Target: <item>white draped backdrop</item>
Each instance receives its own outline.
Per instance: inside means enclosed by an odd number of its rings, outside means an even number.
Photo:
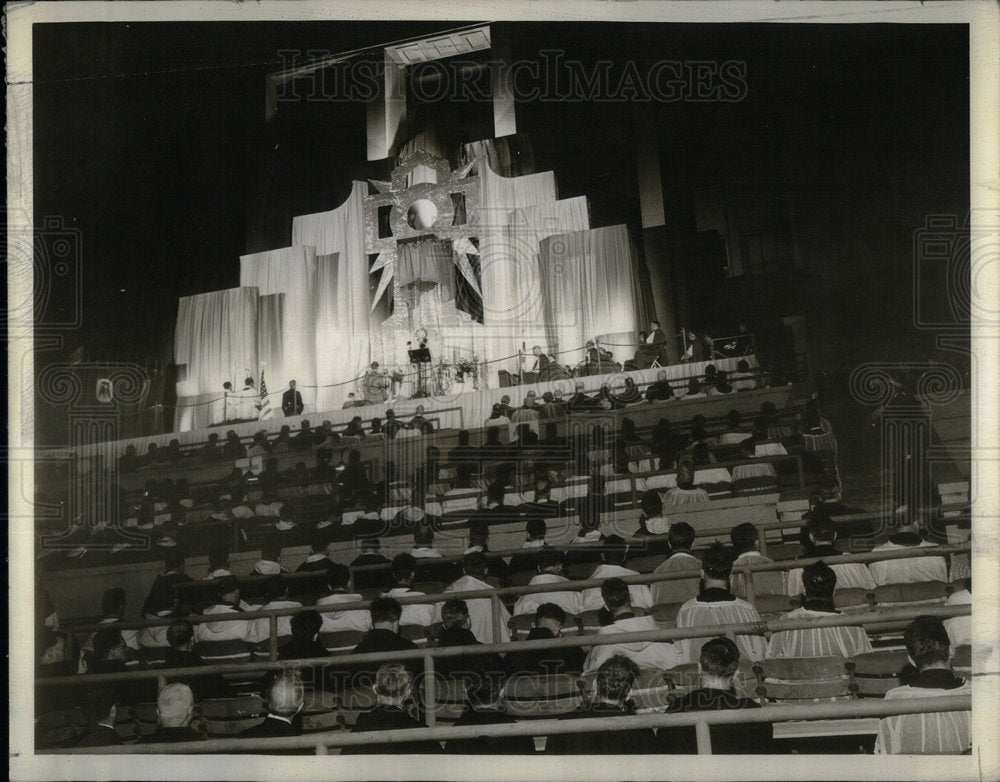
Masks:
[[[579,362],[585,341],[607,334],[618,334],[622,343],[635,343],[637,328],[650,316],[639,282],[637,255],[625,225],[590,229],[587,200],[583,197],[559,200],[553,172],[505,178],[484,165],[480,168],[479,246],[483,325],[472,322],[465,314],[441,304],[454,298],[455,252],[445,243],[432,254],[433,265],[404,246],[396,274],[416,276],[414,291],[434,287],[410,302],[414,321],[426,321],[441,343],[429,345],[436,356],[447,358],[472,351],[489,363],[487,383],[495,385],[499,369],[517,371],[517,350],[539,345],[565,365]],[[262,369],[270,392],[279,393],[295,378],[308,412],[338,410],[371,360],[385,361],[382,322],[372,323],[368,259],[365,249],[365,200],[369,185],[355,181],[349,198],[334,210],[293,218],[292,246],[241,256],[239,288],[180,299],[175,337],[175,362],[183,367],[178,384],[177,432],[203,428],[211,422],[212,406],[227,379],[239,391],[248,373],[258,386]],[[619,362],[631,357],[635,348],[615,348]],[[272,398],[272,408],[280,408],[279,396]],[[430,287],[429,268],[438,285]]]

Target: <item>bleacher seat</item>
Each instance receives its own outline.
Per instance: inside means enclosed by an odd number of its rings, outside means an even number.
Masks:
[[[207,663],[228,664],[250,662],[252,658],[251,646],[241,639],[228,639],[230,640],[200,641],[194,644],[194,651]]]
[[[686,663],[672,667],[664,672],[664,677],[671,683],[673,698],[679,698],[700,686],[700,677],[698,663]],[[734,683],[734,687],[738,695],[749,698],[756,698],[757,679],[752,662],[741,659]]]
[[[761,616],[765,619],[779,617],[800,606],[799,601],[784,594],[761,594],[754,597],[754,604]]]
[[[846,662],[845,666],[851,680],[850,689],[858,696],[864,698],[881,698],[889,690],[902,684],[900,674],[908,664],[908,656],[906,650],[881,650],[858,655]]]
[[[578,677],[566,674],[551,674],[549,675],[517,675],[508,679],[504,687],[504,700],[506,712],[513,717],[521,719],[544,719],[572,712],[584,702],[584,693],[582,683]]]
[[[819,700],[841,700],[850,698],[850,680],[842,657],[824,657],[767,659],[753,665],[760,683],[756,693],[769,700],[784,702],[811,702]]]
[[[257,696],[250,695],[239,697],[202,700],[198,705],[207,733],[211,736],[233,736],[262,722],[267,713],[267,709],[262,699]]]
[[[665,555],[645,555],[632,558],[626,561],[625,566],[639,573],[646,574],[652,573],[665,559]]]
[[[512,641],[524,640],[527,636],[534,624],[534,614],[519,614],[511,617],[508,623]]]
[[[426,629],[423,625],[415,624],[406,624],[399,626],[398,632],[401,637],[414,643],[419,646],[426,645],[428,638],[427,639]]]
[[[940,581],[921,582],[900,584],[888,584],[876,587],[874,591],[874,600],[876,609],[906,605],[910,606],[943,604],[947,597],[948,593],[947,585]]]
[[[582,634],[597,634],[602,625],[600,619],[602,611],[599,609],[582,612],[578,617],[580,632]]]
[[[140,647],[136,653],[138,659],[143,666],[147,668],[158,668],[164,666],[169,647]]]
[[[337,694],[336,703],[343,721],[344,726],[348,728],[353,727],[357,720],[358,713],[370,711],[376,707],[376,697],[374,691],[369,687],[352,687]]]
[[[664,711],[674,699],[674,684],[665,671],[648,671],[641,671],[632,686],[629,696],[637,713]]]
[[[672,627],[676,625],[676,621],[677,615],[683,603],[678,602],[676,603],[666,603],[656,604],[651,607],[649,611],[658,625],[666,626],[668,625]]]
[[[833,597],[834,605],[837,609],[847,613],[862,613],[870,610],[874,601],[874,594],[868,590],[861,588],[844,588],[834,590]]]

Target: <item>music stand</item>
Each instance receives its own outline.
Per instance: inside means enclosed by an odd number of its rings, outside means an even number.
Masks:
[[[429,365],[432,362],[430,350],[426,348],[420,348],[416,349],[411,349],[407,351],[410,363],[417,367],[418,375],[418,387],[417,391],[412,398],[423,397],[429,396],[426,387],[424,372],[425,365]]]

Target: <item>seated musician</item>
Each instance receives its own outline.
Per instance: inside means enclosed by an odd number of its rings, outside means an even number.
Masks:
[[[658,321],[652,320],[650,324],[650,329],[642,341],[634,357],[634,362],[639,369],[649,368],[654,362],[661,359],[661,350],[666,341],[666,335],[661,329]]]
[[[372,403],[384,402],[388,397],[387,389],[388,383],[385,374],[379,371],[379,366],[378,362],[372,362],[369,369],[364,375],[363,382],[364,397],[367,402]]]

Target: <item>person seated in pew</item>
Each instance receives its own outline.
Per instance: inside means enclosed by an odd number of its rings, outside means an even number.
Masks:
[[[719,445],[735,445],[752,436],[752,433],[747,431],[742,425],[742,417],[738,410],[732,409],[727,413],[727,422],[726,429],[718,438]]]
[[[191,623],[185,620],[178,620],[168,626],[166,636],[169,646],[164,661],[164,669],[201,667],[207,664],[193,649],[194,641],[194,628]],[[167,681],[179,681],[189,686],[198,701],[210,698],[228,697],[231,693],[228,683],[220,674],[184,677],[171,676]]]
[[[479,473],[479,461],[478,450],[470,444],[470,434],[468,430],[463,429],[458,432],[458,444],[448,452],[448,460],[449,466],[456,470],[456,476],[460,479],[468,479],[473,475]]]
[[[409,714],[407,707],[411,700],[413,685],[413,676],[406,666],[400,663],[385,663],[375,672],[373,688],[376,696],[376,705],[374,709],[360,713],[352,732],[360,732],[422,728],[423,724]],[[370,743],[347,746],[341,750],[341,755],[390,754],[442,754],[440,742],[423,740],[401,743]]]
[[[503,683],[498,676],[486,676],[468,689],[468,702],[465,712],[454,722],[454,727],[460,727],[518,723],[517,719],[507,714],[502,703]],[[449,754],[470,755],[528,755],[536,753],[533,736],[515,736],[481,737],[463,739],[450,739],[445,744],[445,752]]]
[[[415,530],[413,536],[414,544],[409,553],[414,559],[433,558],[442,558],[441,552],[434,548],[434,533],[431,525],[420,525]]]
[[[301,672],[293,669],[283,671],[276,676],[268,689],[267,697],[268,713],[263,722],[239,733],[241,739],[268,738],[298,736],[302,734],[302,725],[301,712],[304,706],[305,688]],[[289,750],[289,754],[299,754],[303,750]]]
[[[667,379],[667,373],[664,369],[657,372],[656,380],[648,386],[645,395],[645,399],[651,403],[655,402],[673,400],[674,394],[672,387]]]
[[[173,593],[173,589],[167,590],[166,587],[173,587],[178,584],[194,582],[184,571],[186,554],[181,548],[175,548],[167,551],[164,556],[164,572],[157,575],[143,604],[140,614],[145,617],[151,617],[164,609],[173,609],[173,599],[169,601],[170,605],[165,604],[163,598],[168,597]],[[143,644],[141,640],[143,635],[140,631],[138,635],[138,645],[155,645],[153,644]]]
[[[147,744],[172,743],[203,740],[205,736],[190,726],[194,715],[194,696],[190,687],[181,683],[173,683],[165,686],[156,697],[157,727],[155,731],[139,738],[137,743]]]
[[[566,407],[561,403],[556,401],[554,393],[548,391],[543,393],[542,398],[542,403],[539,408],[539,415],[541,420],[549,420],[561,418],[566,415]]]
[[[289,599],[289,590],[288,583],[282,575],[277,574],[269,577],[265,583],[265,594],[268,601],[257,610],[263,611],[293,608],[302,608],[302,604]],[[258,643],[268,640],[270,632],[270,621],[264,618],[251,621],[247,640],[251,643]],[[290,616],[279,616],[277,620],[277,633],[280,644],[291,636]]]
[[[576,591],[555,591],[535,594],[524,594],[515,602],[513,615],[534,614],[542,603],[551,602],[557,604],[569,615],[576,616],[582,612],[581,594]],[[539,550],[537,560],[537,574],[529,582],[530,586],[568,582],[567,578],[562,575],[566,557],[562,551],[545,547]]]
[[[533,485],[534,498],[529,502],[523,503],[519,508],[520,514],[526,518],[542,520],[559,516],[562,512],[562,504],[551,499],[551,481],[545,477],[536,479]],[[529,541],[531,539],[529,531]]]
[[[854,626],[820,627],[774,633],[770,638],[767,654],[768,658],[841,656],[845,658],[872,651],[872,645],[863,627]],[[790,621],[816,619],[839,615],[839,611],[834,606],[833,595],[837,582],[837,577],[833,570],[823,562],[817,562],[804,568],[802,577],[805,590],[805,599],[802,606],[784,615],[781,619]]]
[[[118,707],[116,687],[98,686],[87,689],[84,693],[80,707],[89,729],[74,743],[76,747],[91,747],[118,746],[124,743],[115,728]]]
[[[315,610],[308,609],[299,612],[291,617],[291,638],[285,643],[278,647],[278,660],[292,660],[309,659],[330,656],[318,639],[323,620],[321,615]]]
[[[620,654],[616,654],[603,662],[597,671],[594,697],[591,702],[568,714],[562,715],[560,719],[612,718],[631,715],[635,713],[628,696],[639,673],[639,667],[630,659]],[[546,741],[545,753],[555,755],[609,755],[652,754],[656,752],[655,734],[651,728],[636,728],[619,731],[593,731],[550,735]]]
[[[602,561],[589,576],[590,579],[604,579],[638,575],[637,571],[624,567],[629,551],[624,539],[617,535],[610,535],[604,539],[601,553]],[[644,609],[650,608],[653,603],[649,586],[642,584],[630,584],[629,588],[631,605]],[[582,595],[582,611],[599,610],[606,606],[599,587],[593,587],[585,590]]]
[[[707,467],[718,462],[716,458],[704,441],[696,441],[691,447],[691,461],[695,467]]]
[[[670,526],[667,536],[671,554],[654,570],[654,574],[668,573],[678,571],[701,571],[701,562],[691,551],[695,540],[695,530],[686,522],[676,522]],[[650,585],[651,594],[654,605],[669,604],[681,604],[697,596],[700,590],[699,577],[669,580],[655,582]]]
[[[876,585],[916,583],[931,581],[948,582],[947,562],[944,557],[934,557],[920,557],[872,562],[869,567]],[[939,545],[924,538],[922,520],[918,512],[912,511],[905,504],[895,511],[895,533],[884,543],[874,547],[871,553],[930,547]]]
[[[412,586],[415,576],[417,561],[411,554],[401,553],[392,560],[392,574],[393,584],[391,588],[383,594],[383,597],[419,596],[426,593],[413,590]],[[400,623],[404,625],[420,625],[426,627],[433,623],[433,604],[414,603],[402,606]]]
[[[521,551],[512,554],[508,570],[509,574],[528,572],[535,573],[537,569],[538,552],[547,545],[545,539],[547,532],[547,526],[543,517],[529,517],[526,526],[526,539],[522,544]]]
[[[467,604],[481,599],[467,600],[452,598],[437,606],[437,610],[442,626],[437,641],[437,648],[465,646],[476,646],[493,643],[500,643],[500,639],[493,641],[494,635],[491,626],[489,630],[490,641],[475,632],[472,615],[473,609]],[[498,653],[485,653],[453,657],[440,657],[435,662],[435,672],[446,678],[466,680],[469,684],[474,685],[487,678],[501,678],[503,674],[503,660]],[[509,618],[505,610],[504,625]],[[478,620],[476,624],[484,624]]]
[[[566,408],[569,413],[595,409],[599,404],[598,400],[594,397],[588,396],[584,390],[584,383],[580,381],[576,381],[574,389],[574,393],[566,403]]]
[[[195,639],[197,643],[204,642],[237,640],[250,641],[251,622],[238,617],[246,610],[241,606],[239,581],[232,575],[217,578],[217,599],[202,611],[202,616],[228,616],[232,618],[224,620],[200,623],[195,627]]]
[[[214,546],[208,553],[208,573],[205,580],[211,580],[234,575],[230,571],[229,551],[227,546]]]
[[[601,550],[605,537],[600,529],[602,511],[606,509],[604,493],[590,492],[587,496],[581,499],[577,506],[580,527],[575,537],[571,540],[566,552],[566,565],[598,563],[601,561]]]
[[[833,476],[826,476],[821,483],[817,499],[803,519],[823,519],[831,521],[837,530],[838,538],[849,541],[852,537],[857,536],[860,541],[866,541],[873,536],[872,520],[844,521],[833,522],[834,517],[866,513],[864,509],[847,505],[841,501],[841,485]],[[804,548],[808,548],[808,537],[803,527],[803,533],[800,540]]]
[[[502,557],[494,556],[489,556],[489,538],[490,530],[489,525],[477,520],[469,520],[469,545],[464,552],[465,555],[480,553],[486,558],[487,566],[486,575],[497,579],[502,586],[507,580],[509,573],[507,563]]]
[[[735,526],[730,533],[730,539],[735,556],[734,566],[768,563],[774,561],[760,554],[760,533],[753,524],[746,522]],[[787,586],[784,573],[779,571],[753,573],[754,595],[772,594],[785,595]],[[748,599],[748,592],[745,575],[741,573],[735,573],[732,578],[732,591],[735,596],[744,599]]]
[[[510,425],[510,418],[506,415],[504,415],[502,407],[500,403],[496,403],[492,407],[490,416],[484,422],[483,426],[490,428],[497,428]]]
[[[510,396],[506,394],[502,396],[499,404],[502,415],[509,419],[512,415],[515,409],[510,405],[511,400]]]
[[[499,608],[500,617],[499,638],[495,635],[493,617],[493,601],[487,597],[468,599],[465,603],[465,609],[470,620],[469,628],[479,641],[486,644],[506,642],[511,639],[507,625],[510,615],[506,607],[501,604]],[[484,552],[473,552],[464,555],[462,565],[463,575],[444,588],[445,593],[486,590],[494,591],[495,587],[484,580],[487,574],[487,562]],[[442,612],[446,604],[439,603],[434,606],[434,621],[442,621]]]
[[[585,655],[582,647],[563,647],[551,649],[521,650],[508,652],[505,659],[506,678],[521,675],[580,674],[583,670]],[[556,603],[542,603],[536,610],[533,626],[524,640],[549,640],[562,637],[562,631],[567,621],[567,613]]]
[[[941,620],[937,617],[924,616],[914,619],[903,633],[907,654],[919,673],[905,685],[891,689],[885,695],[885,700],[970,695],[971,683],[954,674],[951,667],[951,650],[948,636]],[[891,716],[880,719],[874,750],[875,754],[957,754],[967,752],[971,746],[971,711],[938,712]]]
[[[663,496],[663,506],[674,506],[708,502],[710,498],[704,489],[695,487],[694,482],[694,464],[690,461],[684,461],[679,464],[676,474],[676,486],[668,490]]]
[[[738,360],[736,371],[730,375],[729,381],[734,391],[738,392],[756,389],[756,381],[755,376],[751,373],[749,363],[744,359]]]
[[[871,573],[867,566],[861,563],[837,563],[837,558],[843,554],[835,545],[837,538],[837,530],[829,519],[819,518],[808,522],[804,527],[810,545],[805,548],[799,558],[807,558],[822,557],[835,572],[839,589],[859,588],[869,591],[875,589],[875,583]],[[793,597],[803,594],[802,568],[788,570],[787,579],[787,593]]]
[[[294,572],[305,572],[326,571],[333,563],[329,556],[333,547],[333,543],[330,539],[328,532],[324,530],[316,532],[310,543],[311,552]]]
[[[736,643],[729,638],[720,637],[709,640],[702,646],[698,662],[700,687],[682,696],[668,707],[668,713],[685,713],[701,711],[732,710],[761,708],[757,701],[737,695],[735,688],[735,681],[739,669],[740,653]],[[737,755],[769,754],[773,752],[772,745],[773,728],[770,722],[710,726],[711,754]],[[657,752],[665,754],[698,754],[695,726],[662,727],[658,732],[656,742]]]
[[[361,552],[350,564],[354,580],[355,588],[361,589],[378,588],[383,588],[387,585],[391,573],[390,560],[380,553],[381,543],[378,537],[368,537],[362,539],[360,544]],[[354,570],[363,566],[385,566],[378,570]]]
[[[707,396],[702,389],[702,386],[700,382],[697,378],[689,378],[687,389],[683,397],[684,400],[699,398],[704,398]]]
[[[598,669],[606,659],[614,655],[623,655],[635,662],[641,670],[664,670],[683,663],[681,646],[668,641],[634,641],[620,644],[595,646],[590,649],[584,664],[584,674]],[[622,633],[650,632],[659,629],[652,615],[636,616],[633,610],[629,586],[618,577],[605,580],[600,588],[603,604],[612,619],[610,624],[602,626],[598,631],[599,635]]]
[[[356,603],[364,601],[364,597],[353,590],[353,574],[347,566],[333,562],[326,572],[326,586],[330,593],[316,600],[317,609],[334,605]],[[366,632],[371,629],[370,612],[364,609],[349,609],[340,611],[321,611],[322,621],[321,632],[335,632],[351,630]]]
[[[680,628],[761,622],[761,618],[756,608],[751,604],[734,596],[730,587],[733,558],[732,552],[717,541],[707,549],[702,560],[701,577],[702,587],[697,597],[691,599],[682,605],[677,614],[676,626]],[[736,641],[742,655],[754,661],[761,660],[766,652],[766,643],[763,637],[752,635],[739,635]],[[686,650],[684,656],[684,662],[697,662],[705,638],[692,638],[682,642]]]
[[[505,505],[506,493],[504,472],[498,472],[497,479],[490,484],[483,499],[483,506],[469,518],[470,529],[474,526],[487,528],[491,525],[514,522],[520,520],[520,512],[517,507]]]
[[[288,572],[287,568],[279,562],[282,549],[282,542],[276,537],[270,537],[262,543],[261,550],[261,558],[255,564],[249,576],[279,575]]]

